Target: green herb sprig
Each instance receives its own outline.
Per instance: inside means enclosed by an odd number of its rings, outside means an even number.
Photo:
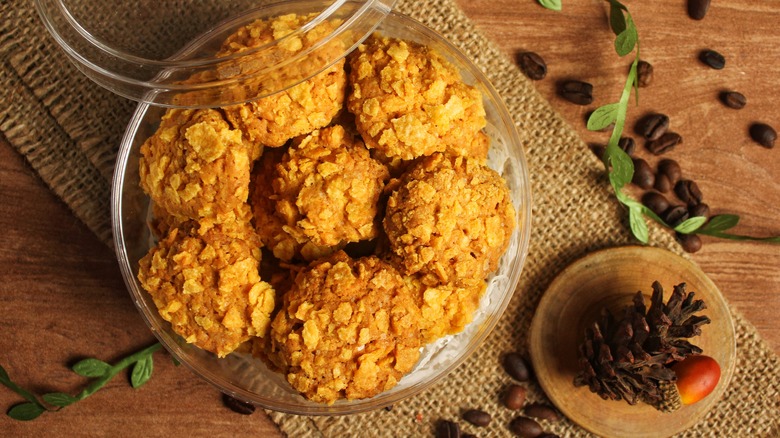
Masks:
[[[651,210],[626,194],[622,190],[633,178],[634,168],[632,160],[618,145],[624,128],[631,92],[635,90],[635,99],[638,105],[639,91],[637,79],[637,69],[640,51],[638,31],[633,19],[626,6],[616,0],[606,0],[610,5],[609,19],[611,28],[616,36],[614,46],[618,55],[622,57],[634,52],[635,54],[619,101],[601,106],[592,113],[587,122],[587,129],[595,131],[602,130],[614,123],[611,135],[602,159],[608,172],[609,181],[619,202],[628,208],[629,216],[629,225],[632,233],[636,239],[645,244],[649,241],[649,232],[644,217],[648,217],[664,226],[682,234],[702,234],[726,239],[760,241],[771,243],[780,243],[780,236],[768,237],[756,237],[727,233],[726,231],[737,225],[740,217],[731,214],[715,215],[708,220],[704,217],[692,217],[674,227],[667,224]]]
[[[538,0],[539,3],[544,7],[548,9],[556,11],[560,11],[562,8],[562,0]]]
[[[18,394],[27,401],[14,405],[7,411],[7,415],[15,420],[28,421],[35,419],[45,412],[56,412],[78,401],[85,399],[103,387],[120,372],[131,366],[130,381],[133,388],[138,388],[149,380],[153,371],[153,354],[161,348],[161,343],[157,343],[129,355],[121,359],[113,365],[94,358],[89,358],[79,361],[70,368],[79,376],[95,379],[75,396],[61,392],[44,393],[40,398],[13,382],[4,368],[0,365],[0,383]]]

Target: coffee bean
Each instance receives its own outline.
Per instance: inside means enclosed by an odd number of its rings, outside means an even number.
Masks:
[[[530,418],[520,416],[515,418],[510,422],[509,427],[510,431],[515,434],[525,438],[535,438],[542,434],[543,430],[539,423]]]
[[[592,94],[593,88],[591,84],[586,82],[574,80],[570,80],[565,82],[564,82],[561,88],[561,96],[571,102],[580,105],[587,105],[591,104],[593,100],[593,96]]]
[[[524,405],[526,397],[526,388],[522,386],[514,384],[511,384],[508,388],[503,398],[504,404],[507,408],[512,410],[516,410],[520,409]]]
[[[589,146],[591,150],[599,159],[603,159],[604,154],[606,150],[606,146],[599,144],[591,144]]]
[[[689,234],[675,233],[676,237],[678,241],[681,245],[683,250],[689,253],[694,253],[700,250],[702,246],[702,242],[700,237],[695,234]]]
[[[478,427],[485,427],[489,425],[492,419],[490,414],[481,410],[473,409],[467,411],[462,415],[463,419],[472,424]]]
[[[637,83],[639,87],[645,87],[649,86],[652,81],[653,77],[653,66],[649,63],[641,59],[637,64]]]
[[[702,199],[702,193],[697,185],[693,180],[682,180],[678,181],[674,188],[675,193],[681,201],[692,207],[701,203]]]
[[[454,422],[446,420],[440,420],[437,425],[436,430],[436,438],[460,438],[461,434],[459,425]]]
[[[694,206],[689,207],[689,217],[709,217],[710,211],[708,204],[704,203],[700,203]]]
[[[552,407],[547,405],[535,403],[527,406],[524,410],[524,412],[527,416],[553,422],[561,420],[558,412]]]
[[[671,159],[662,159],[658,164],[658,172],[667,176],[672,187],[675,184],[679,181],[682,175],[681,168],[675,160]]]
[[[655,155],[661,155],[672,150],[679,144],[682,142],[682,138],[679,134],[672,132],[667,132],[656,140],[650,141],[646,144],[646,148]]]
[[[655,183],[653,186],[654,189],[662,193],[667,193],[672,189],[672,185],[667,175],[660,172],[656,174]]]
[[[726,63],[724,56],[717,52],[713,50],[708,49],[700,52],[699,59],[705,64],[714,69],[720,70],[724,68]]]
[[[719,96],[723,104],[730,108],[735,109],[740,109],[744,108],[747,102],[745,96],[741,93],[734,91],[723,91]]]
[[[756,142],[762,146],[766,148],[773,148],[775,142],[777,138],[777,134],[775,130],[770,126],[766,124],[762,123],[755,123],[750,126],[749,131],[751,138]]]
[[[688,219],[688,210],[683,206],[670,206],[661,216],[665,223],[666,223],[672,227],[675,227],[681,223]]]
[[[391,405],[385,406],[384,409],[385,411],[390,412],[392,411],[393,407],[392,403]]]
[[[705,16],[707,12],[710,5],[710,0],[688,0],[687,8],[689,17],[695,20],[702,20]]]
[[[249,415],[253,413],[256,409],[254,405],[237,399],[229,395],[222,393],[222,400],[224,405],[233,411],[240,414],[245,415]]]
[[[638,158],[633,158],[634,172],[631,182],[646,190],[652,188],[655,182],[655,175],[649,164],[644,159]]]
[[[624,152],[630,156],[634,154],[636,147],[636,143],[633,138],[629,137],[621,137],[618,143],[618,147],[624,151]]]
[[[546,76],[547,68],[545,61],[541,56],[533,52],[525,52],[518,54],[517,60],[521,69],[527,77],[533,80],[541,80]]]
[[[662,194],[655,192],[649,191],[651,192],[647,192],[643,195],[641,200],[643,205],[647,207],[656,214],[660,216],[669,208],[669,203],[667,199]]]
[[[651,114],[644,117],[637,123],[637,132],[649,141],[653,141],[659,139],[668,131],[669,125],[669,117],[663,114]]]
[[[504,367],[506,372],[513,378],[522,382],[530,380],[530,370],[524,358],[518,352],[510,352],[504,356]]]

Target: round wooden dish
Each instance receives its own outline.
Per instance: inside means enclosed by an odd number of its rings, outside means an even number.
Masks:
[[[727,387],[734,370],[736,352],[734,328],[728,307],[717,287],[698,267],[691,262],[666,250],[650,247],[631,246],[600,250],[577,261],[561,272],[551,284],[542,298],[532,323],[530,337],[530,354],[538,380],[546,394],[562,413],[585,429],[603,437],[667,437],[691,427],[720,399]],[[722,370],[721,379],[714,391],[703,400],[672,413],[663,413],[641,402],[632,406],[623,401],[604,400],[585,387],[574,387],[573,380],[578,371],[577,356],[578,345],[583,339],[585,327],[593,323],[605,305],[614,312],[630,302],[637,291],[643,291],[648,307],[653,281],[659,281],[664,289],[664,303],[668,298],[674,286],[684,282],[687,292],[695,292],[695,299],[703,299],[707,308],[699,313],[709,317],[713,322],[702,326],[702,335],[691,339],[692,343],[702,348],[704,353],[716,359]]]

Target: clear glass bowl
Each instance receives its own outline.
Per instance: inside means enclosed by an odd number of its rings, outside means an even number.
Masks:
[[[222,359],[189,344],[173,332],[169,324],[160,317],[150,295],[143,290],[137,279],[138,262],[155,243],[147,223],[151,216],[150,200],[139,186],[138,162],[140,146],[154,132],[165,109],[149,103],[141,103],[135,112],[120,146],[112,187],[112,215],[115,247],[123,276],[132,297],[144,319],[167,350],[179,361],[220,390],[237,398],[269,409],[296,414],[319,415],[356,413],[384,407],[422,391],[435,383],[457,367],[480,346],[498,321],[509,302],[517,285],[528,250],[531,220],[531,200],[527,167],[521,142],[512,120],[500,97],[479,69],[442,37],[420,23],[400,14],[389,12],[377,29],[385,35],[419,42],[432,47],[459,68],[465,82],[474,85],[482,92],[488,122],[485,130],[490,138],[489,165],[503,176],[507,182],[517,214],[517,226],[497,272],[488,279],[488,287],[474,320],[464,331],[426,346],[416,367],[393,388],[372,398],[348,401],[342,400],[330,405],[311,402],[300,395],[287,383],[283,375],[269,370],[261,361],[249,355],[234,353]]]

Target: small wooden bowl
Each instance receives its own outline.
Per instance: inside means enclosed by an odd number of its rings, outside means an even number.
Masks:
[[[718,401],[726,390],[734,370],[736,359],[735,331],[728,307],[717,287],[695,264],[671,252],[658,248],[638,246],[629,246],[607,249],[592,253],[577,261],[562,271],[550,285],[541,300],[532,322],[530,336],[530,355],[540,385],[559,410],[575,423],[595,434],[606,437],[667,437],[691,427]],[[664,289],[664,302],[668,299],[675,285],[686,282],[686,292],[695,292],[695,299],[703,299],[707,307],[699,313],[708,316],[713,322],[702,326],[702,335],[691,339],[692,343],[702,348],[703,353],[716,359],[721,367],[721,378],[715,390],[703,400],[670,413],[663,413],[650,406],[640,402],[632,406],[624,401],[604,400],[585,387],[574,387],[573,380],[578,371],[577,352],[579,343],[583,340],[585,327],[591,325],[605,306],[614,311],[630,303],[637,291],[643,291],[648,307],[653,281],[659,281]]]

